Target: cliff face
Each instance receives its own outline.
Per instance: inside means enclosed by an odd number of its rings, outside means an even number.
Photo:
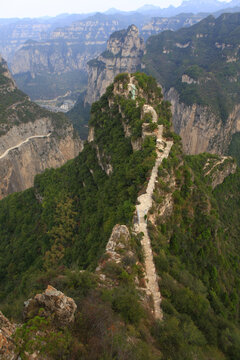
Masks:
[[[34,124],[30,123],[24,127],[24,133],[22,128],[15,127],[5,135],[3,140],[4,142],[13,144],[13,149],[11,150],[4,156],[4,152],[1,152],[0,161],[0,199],[11,193],[29,188],[33,185],[35,176],[48,168],[56,168],[62,165],[67,161],[77,156],[84,146],[78,138],[74,139],[73,129],[70,125],[62,131],[62,135],[60,138],[58,133],[52,133],[48,132],[55,129],[50,119],[39,119]],[[15,141],[11,134],[16,133],[16,138],[23,138],[22,142],[18,140]],[[26,143],[22,143],[27,140],[30,136],[30,138]],[[40,136],[47,135],[44,137],[40,137]]]
[[[93,56],[96,56],[102,49],[106,41],[100,42],[97,41],[90,44],[82,43],[78,41],[64,42],[66,41],[56,40],[41,42],[36,42],[30,41],[24,44],[16,53],[11,64],[11,68],[13,75],[30,72],[32,79],[38,74],[44,71],[51,73],[59,72],[63,73],[75,70],[80,70],[85,69],[87,61]]]
[[[50,34],[48,40],[39,42],[35,41],[28,41],[17,51],[11,63],[11,70],[14,75],[27,72],[31,73],[32,77],[43,71],[51,73],[66,72],[74,70],[81,70],[86,68],[87,61],[96,56],[102,51],[111,33],[119,29],[120,27],[119,21],[112,19],[108,19],[100,14],[82,21],[78,21],[67,27],[58,28]]]
[[[0,99],[1,103],[0,150],[0,199],[9,194],[15,191],[20,191],[33,186],[34,176],[47,168],[56,167],[62,165],[68,160],[76,156],[82,150],[83,146],[82,142],[79,138],[74,136],[74,132],[72,127],[64,117],[60,115],[54,115],[47,111],[43,110],[36,105],[30,102],[28,98],[16,88],[15,84],[8,70],[6,62],[1,57],[0,68],[1,76]]]
[[[88,89],[85,102],[91,104],[100,98],[100,97],[105,91],[108,85],[112,83],[116,75],[122,72],[127,72],[131,73],[137,71],[141,64],[141,60],[144,50],[144,42],[139,36],[139,32],[136,26],[132,25],[126,30],[122,30],[112,34],[107,44],[107,50],[98,57],[88,63],[88,73],[89,77],[88,82]]]
[[[70,26],[66,27],[58,28],[53,31],[50,36],[50,39],[80,40],[85,40],[85,44],[98,44],[102,45],[105,44],[110,34],[115,31],[119,29],[121,25],[121,20],[113,17],[109,17],[105,15],[99,13],[94,16],[90,17],[84,20],[80,21],[73,22]]]
[[[51,31],[56,28],[62,26],[66,26],[79,19],[86,17],[86,15],[70,15],[66,14],[64,15],[47,18],[36,18],[32,19],[26,18],[21,19],[17,18],[4,19],[0,19],[0,52],[5,59],[9,62],[13,58],[14,54],[19,48],[22,45],[29,39],[39,41],[43,40],[49,37]]]
[[[183,145],[184,152],[188,154],[198,154],[202,152],[207,152],[221,154],[226,153],[233,134],[240,131],[240,105],[236,105],[224,123],[218,116],[212,112],[210,108],[206,106],[202,106],[195,104],[188,106],[185,104],[180,102],[178,93],[175,89],[171,88],[165,95],[172,105],[173,123],[175,131],[181,136]]]

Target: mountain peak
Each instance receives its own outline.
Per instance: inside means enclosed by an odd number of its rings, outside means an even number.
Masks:
[[[116,75],[122,72],[127,72],[131,73],[140,70],[141,60],[144,50],[144,42],[142,38],[140,38],[138,28],[132,24],[126,29],[114,32],[110,37],[107,44],[107,49],[99,56],[95,59],[90,61],[88,64],[88,74],[89,72],[88,89],[87,94],[84,102],[90,104],[98,99],[105,91],[107,87],[114,79]]]

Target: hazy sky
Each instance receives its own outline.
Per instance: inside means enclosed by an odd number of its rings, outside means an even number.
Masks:
[[[157,5],[163,8],[167,7],[171,4],[177,6],[181,4],[182,0],[112,0],[45,0],[2,0],[0,14],[0,18],[15,17],[38,17],[47,15],[52,16],[64,13],[82,13],[100,11],[104,11],[113,7],[122,10],[134,10],[146,4],[150,4]]]

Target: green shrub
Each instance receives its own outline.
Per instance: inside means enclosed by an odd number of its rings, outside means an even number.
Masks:
[[[125,322],[133,323],[133,324],[137,325],[140,321],[144,314],[142,307],[139,300],[139,296],[135,289],[135,287],[120,287],[114,289],[113,292],[112,304],[113,310],[117,312],[121,315]]]

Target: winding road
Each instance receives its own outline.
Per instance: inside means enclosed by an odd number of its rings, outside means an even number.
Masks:
[[[46,135],[36,135],[28,137],[28,138],[15,146],[12,147],[8,149],[1,155],[0,154],[0,159],[1,159],[8,155],[9,152],[17,148],[18,148],[29,141],[30,140],[34,138],[41,138],[50,137],[51,133],[51,132]]]

